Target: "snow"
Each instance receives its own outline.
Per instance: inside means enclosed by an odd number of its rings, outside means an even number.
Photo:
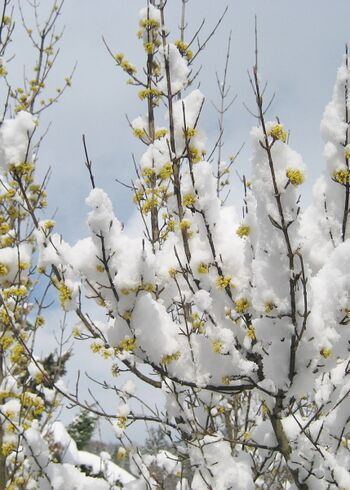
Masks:
[[[159,9],[153,5],[151,4],[150,4],[140,10],[139,15],[140,20],[151,19],[155,20],[160,23],[161,21],[161,14]]]
[[[30,162],[32,154],[31,147],[31,139],[37,123],[37,119],[32,115],[25,111],[21,111],[12,119],[5,119],[2,124],[0,130],[0,167],[2,171],[6,171],[11,164],[17,165],[26,162]]]
[[[107,452],[95,455],[79,450],[61,422],[41,424],[40,417],[32,417],[29,424],[21,426],[19,458],[32,473],[28,488],[37,480],[39,490],[75,488],[89,490],[103,490],[123,485],[127,489],[157,489],[154,464],[169,476],[181,475],[183,459],[192,466],[193,480],[180,482],[177,488],[250,490],[256,487],[255,470],[268,460],[270,450],[291,453],[290,459],[282,464],[294,470],[310,489],[324,489],[328,484],[347,489],[350,484],[349,430],[350,246],[348,211],[344,209],[350,182],[350,147],[344,103],[350,76],[347,59],[339,69],[331,101],[324,110],[321,124],[326,168],[313,187],[313,201],[306,210],[301,210],[300,193],[308,172],[300,154],[288,143],[288,132],[280,121],[266,121],[251,130],[251,184],[247,189],[245,215],[220,200],[212,157],[205,158],[205,137],[200,127],[200,116],[205,99],[200,89],[190,90],[190,64],[167,35],[156,49],[155,59],[160,65],[160,76],[153,77],[154,90],[161,92],[153,129],[162,133],[151,142],[149,116],[137,116],[130,125],[146,147],[139,159],[135,198],[141,211],[144,229],[129,233],[115,215],[112,199],[102,188],[94,188],[86,199],[88,236],[71,245],[51,229],[54,224],[42,219],[35,233],[39,257],[31,244],[21,243],[0,249],[0,286],[7,303],[1,306],[2,322],[7,328],[20,324],[13,287],[28,279],[28,267],[37,265],[58,271],[54,282],[63,311],[79,309],[91,298],[103,308],[104,321],[93,321],[93,350],[113,359],[126,369],[130,364],[159,384],[166,399],[164,411],[143,406],[164,427],[170,426],[169,438],[174,441],[174,454],[166,449],[148,455],[131,446],[130,451],[133,476],[112,462]],[[38,122],[31,114],[21,111],[14,118],[5,119],[0,129],[0,168],[5,177],[13,167],[34,161],[31,138]],[[6,428],[4,442],[15,445],[19,438],[9,426],[20,421],[22,405],[54,401],[54,389],[39,385],[40,396],[30,391],[22,393],[17,374],[10,374],[2,381],[1,422]],[[124,442],[129,436],[124,431],[135,413],[134,399],[144,402],[133,379],[123,377],[115,381],[114,433]],[[163,29],[161,10],[150,4],[140,12],[141,28]],[[36,362],[28,363],[26,375],[31,383],[41,376]],[[156,216],[160,235],[150,238]],[[281,454],[267,466],[275,471]],[[79,469],[87,466],[94,478],[86,476]],[[16,203],[23,204],[19,191],[13,197]],[[17,296],[26,295],[30,289],[18,289]],[[15,357],[15,348],[9,346],[9,357]],[[52,444],[60,457],[54,462]],[[171,99],[173,112],[166,111]],[[23,302],[28,311],[34,306]],[[118,454],[125,457],[124,447]]]
[[[181,55],[177,47],[171,43],[167,43],[164,48],[162,45],[159,49],[159,54],[161,62],[161,74],[162,78],[160,82],[158,82],[158,88],[164,93],[168,93],[167,66],[169,71],[170,85],[171,94],[175,94],[187,86],[189,70],[186,60]]]
[[[165,61],[170,63],[171,90],[180,94],[173,107],[174,142],[167,133],[151,143],[145,138],[146,147],[139,164],[140,176],[134,186],[148,198],[155,195],[153,181],[166,188],[166,198],[157,197],[155,206],[162,231],[171,226],[157,243],[151,243],[139,233],[128,234],[115,215],[111,199],[102,189],[93,189],[87,199],[89,236],[71,246],[54,233],[49,238],[42,231],[37,233],[42,265],[53,263],[64,272],[65,283],[73,293],[70,308],[74,308],[78,290],[104,303],[109,319],[97,326],[106,338],[96,339],[95,344],[118,358],[162,373],[162,389],[166,397],[165,415],[168,421],[175,421],[194,472],[189,488],[196,490],[204,488],[247,490],[255,488],[251,468],[268,456],[268,448],[274,449],[279,445],[272,421],[278,421],[292,453],[290,465],[310,480],[310,488],[326,488],[319,482],[331,477],[330,467],[336,468],[336,477],[343,486],[348,484],[349,459],[345,450],[336,447],[348,423],[345,400],[350,384],[347,378],[349,334],[347,326],[350,308],[350,240],[341,238],[343,189],[334,179],[335,171],[344,170],[344,128],[341,96],[347,74],[344,68],[339,72],[332,101],[325,111],[322,124],[327,169],[315,185],[313,204],[303,212],[300,207],[300,187],[308,175],[301,156],[287,143],[287,132],[280,122],[266,121],[265,132],[261,126],[252,129],[252,182],[247,191],[248,212],[242,218],[233,207],[222,205],[217,193],[213,164],[205,160],[205,137],[197,126],[204,99],[199,89],[183,94],[188,78],[188,65],[174,44],[168,44],[159,51],[162,78],[157,87],[166,92]],[[126,485],[127,489],[157,488],[149,467],[154,463],[170,475],[181,469],[180,459],[165,451],[152,455],[142,455],[133,450],[131,454],[133,476]],[[135,385],[130,378],[118,384],[119,401],[116,405],[114,429],[118,437],[125,438],[125,426],[132,419]],[[97,473],[103,467],[106,480],[110,461],[105,455],[97,457],[80,452],[67,439],[65,464],[80,465],[82,460]],[[239,409],[233,412],[232,397],[224,391],[239,388],[243,383],[249,386],[249,406],[239,400]],[[229,412],[239,419],[234,452],[225,436]],[[180,162],[181,214],[173,187],[174,157]],[[140,116],[132,121],[133,129],[148,132],[148,117]],[[327,465],[319,456],[309,434],[327,454]],[[252,462],[250,446],[262,445]],[[185,158],[190,143],[197,158]],[[294,341],[296,355],[292,366],[290,349]],[[159,177],[167,164],[169,172],[165,179]],[[144,212],[145,226],[150,224],[149,212]],[[310,477],[306,461],[312,461],[313,467]],[[160,21],[157,10],[148,13]],[[294,407],[305,404],[307,409],[303,411]],[[147,10],[140,16],[147,19]],[[326,197],[328,209],[324,216]]]
[[[51,432],[54,441],[59,445],[62,458],[62,462],[68,465],[81,466],[85,466],[90,468],[93,475],[97,475],[102,472],[106,481],[103,481],[99,478],[88,478],[80,476],[83,482],[79,484],[87,487],[81,486],[82,489],[89,490],[99,489],[103,490],[109,488],[109,485],[116,485],[117,483],[124,485],[136,479],[132,475],[111,461],[108,453],[101,453],[100,456],[84,451],[77,450],[75,443],[68,434],[65,428],[61,422],[56,422],[52,425]],[[85,478],[88,481],[84,482]],[[67,480],[65,483],[68,484]],[[93,486],[95,483],[96,487]]]

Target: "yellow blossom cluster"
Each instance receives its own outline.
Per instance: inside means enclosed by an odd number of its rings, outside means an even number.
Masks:
[[[235,308],[237,313],[242,314],[246,312],[250,306],[249,300],[247,298],[243,297],[242,298],[236,299],[235,302]]]
[[[329,359],[327,358],[331,357],[332,353],[332,349],[330,348],[325,347],[320,350],[320,354],[326,359]]]
[[[159,102],[159,100],[162,94],[163,93],[159,90],[155,88],[147,88],[140,90],[138,93],[139,98],[142,100],[149,98],[156,106]]]
[[[252,325],[249,325],[247,329],[246,333],[249,338],[254,341],[256,340],[256,336],[255,331]]]
[[[192,59],[193,55],[193,53],[191,49],[190,51],[188,44],[181,40],[177,40],[176,39],[175,44],[179,51],[181,55],[187,59],[189,61]]]
[[[200,317],[197,311],[191,314],[192,326],[192,330],[197,333],[204,333],[205,321],[202,319]]]
[[[176,353],[164,355],[161,359],[161,364],[167,365],[177,360],[181,357],[181,354],[178,350]]]
[[[275,140],[279,140],[285,143],[287,141],[288,137],[288,132],[285,130],[283,125],[279,123],[277,123],[272,126],[269,131],[269,135]]]
[[[122,69],[124,71],[130,75],[134,75],[136,72],[137,71],[135,66],[126,59],[122,53],[117,53],[115,56],[115,60],[117,63]]]
[[[59,299],[62,307],[65,308],[70,301],[72,300],[72,296],[73,292],[64,282],[61,282],[58,287],[59,295]]]
[[[203,274],[204,274],[208,273],[209,269],[208,264],[204,263],[205,262],[200,262],[197,268],[198,273]]]
[[[126,337],[119,343],[117,348],[116,349],[117,353],[125,351],[127,352],[131,352],[135,350],[137,346],[137,342],[135,338],[127,337]]]
[[[223,342],[221,340],[217,339],[212,342],[212,350],[214,353],[218,353],[218,354],[222,352],[223,346]]]
[[[350,183],[350,171],[346,168],[339,168],[333,173],[333,177],[336,182],[343,185],[346,185]]]
[[[296,186],[301,185],[304,181],[305,178],[303,173],[301,170],[293,168],[288,168],[286,172],[286,175],[292,185]]]
[[[166,180],[170,178],[172,176],[173,172],[173,168],[171,163],[166,163],[160,170],[158,175],[161,180]]]
[[[271,302],[266,302],[264,305],[264,312],[267,314],[271,313],[276,306]]]
[[[250,228],[248,225],[242,224],[237,228],[236,233],[240,238],[245,238],[249,236],[250,232]]]
[[[206,152],[202,150],[203,151],[200,150],[196,147],[192,145],[190,145],[189,148],[188,157],[192,164],[193,163],[194,164],[200,162],[204,157],[206,153]]]
[[[125,430],[127,425],[127,420],[128,420],[126,416],[118,416],[117,419],[117,424],[118,428]]]
[[[193,194],[185,194],[182,199],[183,206],[188,207],[193,207],[197,199],[197,197]]]
[[[234,287],[231,281],[232,281],[232,276],[228,275],[226,276],[218,276],[217,280],[216,281],[216,285],[218,289],[224,289],[228,287]]]
[[[188,128],[183,129],[184,136],[187,140],[192,138],[193,137],[197,135],[197,131],[196,128],[186,127]]]

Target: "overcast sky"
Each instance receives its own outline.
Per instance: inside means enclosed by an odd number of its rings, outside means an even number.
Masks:
[[[210,101],[216,101],[218,95],[215,85],[215,71],[222,72],[228,35],[232,30],[232,47],[229,80],[237,99],[226,119],[225,135],[226,155],[233,154],[245,141],[246,145],[237,163],[239,171],[249,174],[249,133],[254,121],[243,106],[243,102],[253,108],[254,101],[248,81],[247,72],[253,64],[254,46],[254,15],[258,17],[259,33],[260,67],[262,77],[268,81],[270,93],[277,93],[269,115],[272,119],[277,115],[291,131],[291,146],[302,154],[309,170],[305,191],[304,202],[310,200],[312,182],[323,168],[322,143],[319,134],[320,119],[325,106],[330,98],[337,68],[341,62],[345,45],[349,38],[350,0],[191,0],[188,5],[188,38],[196,29],[204,17],[206,21],[201,39],[210,31],[228,3],[229,10],[219,30],[197,62],[197,67],[201,66],[200,87],[207,99],[200,125],[206,130],[209,149],[217,137],[217,118]],[[86,235],[85,216],[87,211],[84,200],[90,188],[88,175],[85,169],[81,135],[86,134],[90,156],[93,161],[97,185],[106,189],[110,195],[119,218],[126,223],[133,213],[131,197],[127,191],[115,182],[115,178],[127,181],[134,177],[132,152],[138,160],[143,147],[131,136],[125,114],[131,119],[144,113],[145,107],[137,98],[137,89],[126,85],[126,76],[114,64],[101,41],[103,35],[114,52],[123,52],[130,61],[141,67],[144,60],[143,48],[135,36],[138,26],[138,12],[145,4],[145,0],[66,0],[60,22],[65,30],[52,82],[55,88],[78,62],[71,89],[65,93],[59,104],[48,110],[42,124],[52,121],[49,133],[42,146],[39,167],[41,174],[50,165],[53,171],[49,192],[50,213],[57,208],[58,229],[67,240],[74,241]],[[30,65],[30,51],[19,25],[13,49],[16,53],[15,63],[19,74],[24,64]],[[181,0],[168,0],[168,25],[173,29],[170,40],[177,39]],[[237,202],[241,192],[237,178],[232,177],[232,194]],[[95,370],[97,375],[103,375],[106,365],[99,363]],[[75,367],[81,363],[81,356],[76,358]]]

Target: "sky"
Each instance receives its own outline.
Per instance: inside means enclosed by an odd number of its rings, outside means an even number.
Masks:
[[[238,173],[249,175],[250,142],[249,133],[255,121],[242,104],[254,109],[254,100],[247,74],[254,62],[254,16],[258,19],[260,74],[263,80],[268,81],[268,94],[276,94],[268,116],[272,119],[278,116],[291,132],[290,143],[295,150],[301,153],[308,167],[308,179],[304,185],[303,202],[310,203],[312,184],[324,167],[323,147],[319,132],[320,119],[325,106],[330,99],[337,68],[341,62],[346,42],[350,40],[349,22],[350,4],[348,0],[189,0],[187,38],[191,36],[204,18],[205,23],[201,40],[209,33],[227,5],[229,9],[219,29],[197,61],[197,68],[201,67],[200,90],[207,96],[200,125],[207,134],[209,149],[218,136],[216,113],[211,102],[219,101],[214,73],[222,73],[228,37],[232,30],[232,44],[228,77],[231,90],[237,97],[225,120],[225,156],[233,154],[245,143],[236,165]],[[139,67],[143,67],[144,55],[141,43],[135,38],[138,27],[138,11],[145,5],[145,0],[66,0],[59,23],[65,29],[51,83],[52,88],[57,88],[77,63],[72,85],[57,104],[46,112],[41,122],[42,129],[51,122],[49,131],[41,146],[38,171],[42,176],[48,167],[53,168],[49,189],[49,214],[55,214],[57,229],[71,244],[87,235],[85,199],[91,187],[85,166],[81,134],[85,134],[90,157],[92,161],[97,186],[103,187],[111,197],[117,216],[131,228],[135,228],[134,209],[129,191],[117,183],[115,178],[129,183],[134,177],[132,154],[139,160],[143,148],[132,135],[125,116],[131,119],[143,114],[146,108],[137,97],[137,88],[126,85],[127,76],[115,66],[102,41],[102,35],[114,53],[123,52],[128,59]],[[24,65],[33,65],[32,51],[18,21],[12,48],[14,54],[12,76],[21,76]],[[170,39],[177,40],[181,0],[168,0],[168,25],[171,31]],[[88,349],[78,344],[71,379],[80,367],[85,368]],[[231,180],[231,200],[240,206],[241,186],[234,171]],[[102,375],[108,371],[107,364],[96,363],[92,375]],[[52,324],[57,324],[59,316],[57,311],[52,311]],[[111,409],[116,408],[111,399],[108,403]],[[48,343],[53,336],[48,333],[46,339]]]

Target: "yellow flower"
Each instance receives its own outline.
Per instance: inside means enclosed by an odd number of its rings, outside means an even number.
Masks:
[[[169,355],[165,355],[162,357],[160,362],[165,365],[169,364],[177,360],[181,357],[181,353],[178,351],[174,353]]]
[[[304,181],[304,175],[301,170],[298,169],[288,168],[286,172],[286,176],[287,176],[291,184],[295,186],[301,185]]]
[[[44,410],[45,408],[44,401],[38,396],[30,392],[26,392],[21,395],[20,399],[23,406],[32,410],[34,415],[37,416],[41,414]]]
[[[11,246],[15,242],[15,238],[11,236],[1,237],[1,246],[3,247],[7,247]],[[1,271],[0,274],[1,276]]]
[[[193,54],[192,50],[190,50],[188,49],[186,53],[186,57],[189,62],[192,58],[193,56]]]
[[[252,325],[249,325],[248,329],[247,327],[247,336],[252,340],[256,340],[256,336],[255,331]]]
[[[39,372],[35,374],[35,381],[37,384],[41,384],[44,378],[44,374],[41,372]]]
[[[212,351],[215,353],[221,353],[223,346],[223,342],[217,339],[212,342]]]
[[[59,292],[59,296],[60,302],[62,307],[64,307],[66,303],[72,300],[72,291],[65,283],[61,282],[58,288]]]
[[[174,42],[179,51],[181,55],[186,57],[189,62],[192,59],[193,55],[192,51],[188,48],[188,44],[181,40],[178,40]]]
[[[11,295],[11,296],[20,297],[26,296],[28,294],[28,290],[27,289],[24,285],[21,285],[17,287],[16,286],[12,286],[8,289],[5,292],[5,289],[3,295],[7,297]]]
[[[155,173],[153,168],[149,167],[144,167],[142,171],[142,175],[146,177],[152,177],[154,174]]]
[[[165,180],[169,178],[170,178],[173,173],[172,163],[167,163],[160,169],[159,174],[159,176],[161,180]]]
[[[146,133],[145,134],[145,130],[141,128],[133,128],[133,132],[134,136],[140,139],[144,137]]]
[[[5,442],[4,444],[3,442],[1,449],[3,456],[7,456],[12,452],[16,450],[16,444],[12,442]]]
[[[30,263],[28,262],[20,261],[18,265],[19,270],[25,270],[29,268],[30,267]]]
[[[117,62],[120,63],[121,63],[124,58],[124,54],[122,53],[117,53],[114,57]]]
[[[158,202],[157,198],[153,196],[153,197],[147,199],[142,207],[142,212],[146,214],[147,214],[154,208],[158,206]]]
[[[181,40],[176,40],[175,43],[175,45],[182,54],[187,50],[188,46],[188,44]]]
[[[148,42],[144,43],[144,48],[146,53],[149,54],[153,54],[154,50],[155,50],[155,46],[153,42]]]
[[[248,236],[249,236],[250,232],[250,227],[247,225],[242,224],[237,228],[236,233],[240,238],[244,238]]]
[[[75,326],[72,330],[72,333],[73,337],[80,337],[81,335],[81,328],[80,330],[79,326]]]
[[[189,154],[188,156],[192,163],[197,163],[201,161],[203,157],[203,152],[201,153],[199,149],[193,146],[190,146],[189,149]]]
[[[168,131],[166,128],[164,128],[156,130],[155,135],[155,139],[159,139],[167,135]]]
[[[111,373],[113,377],[118,377],[120,373],[120,370],[118,365],[117,364],[113,364],[111,368]]]
[[[1,308],[0,311],[0,320],[3,324],[7,326],[10,325],[11,321],[10,317],[9,317],[8,313],[5,309]]]
[[[197,132],[196,128],[193,128],[189,127],[185,129],[183,129],[184,137],[187,139],[189,139],[193,137],[197,134]]]
[[[197,333],[204,333],[205,321],[200,319],[198,313],[193,313],[192,316],[192,330]]]
[[[136,339],[134,338],[126,337],[126,338],[122,340],[119,344],[117,348],[117,351],[124,351],[131,352],[136,349]]]
[[[269,135],[273,137],[275,140],[279,140],[285,143],[286,142],[288,137],[288,133],[284,128],[282,124],[277,123],[270,128]]]
[[[208,269],[208,265],[203,262],[202,262],[198,265],[197,269],[198,273],[204,274],[208,273],[209,267]]]
[[[350,172],[349,170],[344,168],[340,168],[333,173],[333,177],[335,181],[341,184],[345,185],[349,183],[350,181]]]
[[[176,268],[172,267],[171,267],[168,269],[168,273],[171,278],[175,278],[177,273],[177,272]]]
[[[6,350],[13,344],[14,340],[12,336],[9,335],[5,335],[0,338],[0,344],[2,348],[4,351]]]
[[[235,308],[237,313],[245,313],[248,308],[249,308],[250,304],[247,298],[242,297],[242,298],[237,299],[235,302]]]
[[[136,71],[137,71],[135,66],[125,59],[123,59],[120,63],[120,67],[127,73],[130,75],[132,75],[136,73]]]
[[[261,406],[262,410],[262,412],[263,416],[264,416],[268,415],[269,411],[268,407],[265,401],[263,401]]]
[[[160,27],[160,25],[159,21],[153,18],[144,19],[140,20],[140,23],[139,23],[141,27],[151,29],[156,29]]]
[[[12,348],[10,359],[11,357],[11,360],[14,364],[17,363],[22,360],[22,357],[24,353],[24,347],[20,344],[17,343],[13,349]]]
[[[264,312],[267,314],[271,313],[272,311],[275,307],[275,305],[271,302],[267,302],[266,304],[265,302],[264,308]]]
[[[191,194],[186,194],[185,196],[184,194],[182,201],[184,206],[188,207],[192,207],[195,204],[196,200],[197,199],[195,195]]]
[[[8,274],[9,270],[9,267],[6,265],[2,263],[0,263],[0,276],[4,276]]]
[[[244,431],[243,438],[245,441],[246,441],[250,439],[251,437],[251,436],[250,432],[246,431],[245,433]]]
[[[126,321],[130,321],[131,319],[132,314],[132,310],[127,310],[121,315],[124,320]]]
[[[106,359],[110,358],[113,354],[113,350],[105,348],[103,348],[102,350],[101,348],[100,355],[105,359]]]
[[[43,224],[44,229],[47,230],[52,230],[54,227],[56,223],[54,220],[45,220]]]
[[[121,447],[120,446],[117,452],[116,457],[117,461],[121,461],[125,459],[126,455],[126,451],[125,448]]]
[[[188,230],[190,228],[191,224],[192,223],[188,220],[185,219],[181,221],[179,225],[181,230]]]
[[[328,359],[332,354],[332,349],[328,348],[325,347],[320,350],[320,354],[326,359]]]
[[[148,89],[143,89],[139,91],[138,95],[141,100],[143,100],[147,98],[155,98],[157,101],[161,95],[161,91],[155,88],[146,88]]]
[[[127,420],[128,420],[126,416],[118,416],[117,419],[117,426],[121,429],[125,429],[127,424]]]
[[[232,283],[231,285],[232,276],[228,275],[229,276],[219,276],[216,281],[216,286],[220,289],[224,289],[228,287],[233,287]]]
[[[2,223],[0,226],[0,234],[2,235],[6,234],[10,230],[10,226],[6,223]]]
[[[136,190],[133,197],[133,202],[135,203],[139,203],[143,197],[144,195],[143,191],[141,190]]]
[[[34,165],[28,162],[22,162],[19,164],[10,164],[9,166],[9,170],[12,172],[16,172],[21,175],[25,175],[33,171],[34,167]]]
[[[103,347],[103,344],[99,342],[93,342],[92,344],[91,342],[90,348],[93,353],[99,353]]]
[[[7,71],[5,67],[1,64],[0,67],[0,77],[3,77],[7,75]]]

